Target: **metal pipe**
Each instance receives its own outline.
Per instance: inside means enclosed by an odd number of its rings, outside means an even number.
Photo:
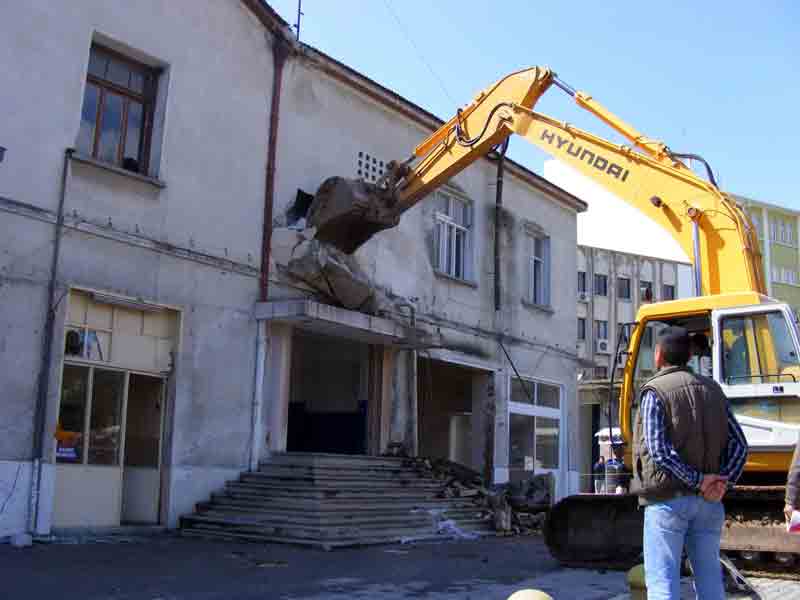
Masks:
[[[507,137],[501,145],[497,167],[496,186],[495,221],[494,250],[494,297],[495,311],[501,310],[501,255],[500,232],[500,225],[502,217],[502,204],[504,173],[504,165],[505,157],[509,142]]]
[[[261,269],[259,285],[259,301],[264,302],[268,301],[269,283],[269,268],[271,256],[271,245],[277,146],[283,68],[290,52],[289,44],[280,34],[274,34],[272,46],[273,62],[273,82],[270,109],[263,215],[262,234]],[[257,321],[255,377],[251,417],[251,436],[249,466],[251,471],[257,470],[261,453],[262,431],[261,425],[263,410],[264,379],[267,341],[267,323],[263,321]]]
[[[34,418],[33,445],[32,443],[33,470],[31,480],[28,527],[31,534],[35,534],[38,530],[39,506],[42,472],[42,463],[44,459],[44,440],[49,389],[55,321],[57,276],[64,220],[64,207],[68,184],[69,165],[74,149],[68,148],[64,153],[59,200],[55,224],[54,242],[48,286],[40,368],[38,376],[37,395]]]
[[[699,224],[697,219],[693,218],[692,223],[693,252],[694,256],[693,265],[694,276],[695,294],[697,296],[702,295],[702,267],[700,253],[700,247]]]

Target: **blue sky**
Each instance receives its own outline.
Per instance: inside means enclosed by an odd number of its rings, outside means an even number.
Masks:
[[[300,38],[445,119],[480,90],[507,72],[533,65],[550,65],[569,85],[587,92],[645,134],[663,140],[675,151],[699,153],[711,163],[724,190],[800,209],[800,196],[797,192],[800,88],[800,3],[761,1],[586,2],[509,0],[493,2],[465,0],[304,0]],[[553,88],[536,109],[605,136],[609,133],[598,121],[571,105],[569,97]],[[539,173],[547,155],[518,139],[509,150],[513,158]],[[272,5],[289,23],[295,23],[297,0],[271,0]]]

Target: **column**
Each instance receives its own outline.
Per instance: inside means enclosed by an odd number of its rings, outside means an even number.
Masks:
[[[508,420],[509,416],[508,408],[510,384],[508,374],[502,370],[497,370],[493,375],[494,410],[495,414],[494,423],[494,448],[492,482],[496,484],[508,483],[509,479],[509,443],[510,429]]]
[[[271,452],[285,452],[287,443],[289,398],[291,375],[292,341],[292,327],[286,324],[278,323],[270,323],[268,327],[268,337],[264,388],[265,392],[264,423],[266,441],[265,448]]]

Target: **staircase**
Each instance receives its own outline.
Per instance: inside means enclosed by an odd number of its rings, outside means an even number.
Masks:
[[[282,542],[330,549],[338,547],[485,535],[490,534],[492,521],[486,518],[486,511],[474,505],[470,499],[438,498],[445,484],[400,458],[357,456],[309,453],[287,453],[274,455],[255,472],[243,472],[237,481],[230,481],[222,491],[212,494],[210,501],[197,504],[195,513],[181,518],[181,535],[265,542]]]

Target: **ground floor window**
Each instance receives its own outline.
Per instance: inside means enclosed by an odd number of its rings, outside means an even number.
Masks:
[[[561,465],[561,425],[562,386],[535,380],[512,378],[509,408],[509,468],[512,481],[518,481],[539,473],[558,470]]]

